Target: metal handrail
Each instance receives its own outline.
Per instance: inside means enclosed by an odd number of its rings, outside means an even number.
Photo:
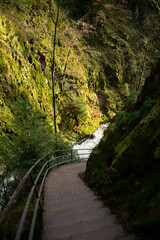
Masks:
[[[8,214],[13,204],[17,198],[25,183],[28,178],[29,177],[30,177],[32,181],[32,185],[33,185],[28,196],[28,198],[22,214],[21,218],[16,235],[15,240],[20,240],[23,229],[24,221],[25,221],[30,202],[34,192],[35,192],[36,196],[36,202],[34,212],[33,214],[31,226],[28,239],[31,240],[33,239],[33,236],[35,224],[38,209],[38,205],[39,206],[43,209],[42,205],[40,201],[40,198],[45,181],[46,178],[48,173],[52,168],[69,163],[79,161],[84,161],[88,159],[89,158],[79,158],[79,156],[83,155],[88,155],[91,151],[93,149],[65,149],[63,150],[53,150],[46,154],[35,162],[33,166],[29,169],[17,187],[10,200],[4,209],[4,210],[0,217],[0,225],[2,225],[7,217]],[[34,182],[31,174],[33,170],[46,156],[48,158],[47,159],[41,168]],[[52,153],[56,153],[58,152],[70,152],[70,155],[62,155],[49,159],[49,155]],[[45,171],[39,190],[39,192],[37,192],[36,187],[37,184],[41,175],[46,166],[48,167]],[[76,151],[82,151],[80,150],[90,151],[90,152],[79,154],[81,153],[76,153],[78,157],[73,159],[73,152]],[[52,162],[56,161],[60,159],[67,158],[65,157],[70,157],[70,159],[69,160],[61,161],[50,166],[50,162]]]
[[[27,172],[20,182],[16,189],[12,195],[9,201],[5,207],[0,217],[0,225],[1,227],[7,217],[8,213],[12,206],[14,202],[18,196],[21,191],[24,184],[30,175],[30,174],[33,170],[38,164],[38,163],[43,160],[42,159],[48,155],[54,151],[52,151],[46,154],[35,162]]]

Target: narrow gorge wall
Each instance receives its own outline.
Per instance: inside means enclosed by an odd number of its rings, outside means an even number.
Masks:
[[[133,231],[138,233],[145,239],[159,239],[159,233],[160,213],[159,208],[160,194],[159,179],[160,139],[160,100],[159,96],[160,88],[160,73],[159,62],[154,70],[149,77],[148,77],[137,102],[132,98],[129,106],[115,116],[107,130],[104,137],[98,147],[95,148],[88,161],[85,176],[89,186],[96,189],[109,205],[112,206],[114,211],[119,215],[120,219],[128,231]]]
[[[56,52],[56,73],[55,71],[57,120],[58,126],[60,132],[67,132],[76,137],[78,133],[82,135],[94,131],[101,121],[109,119],[122,107],[127,95],[131,92],[136,90],[140,80],[142,85],[146,75],[148,75],[152,66],[156,60],[156,54],[152,58],[151,53],[158,52],[156,49],[151,49],[149,55],[145,56],[146,46],[153,48],[150,43],[149,35],[136,23],[128,6],[120,1],[118,6],[115,1],[102,2],[94,1],[88,1],[85,3],[61,1],[61,8],[58,29]],[[49,124],[53,125],[51,81],[51,75],[50,70],[54,31],[54,20],[56,16],[56,3],[53,3],[51,9],[49,2],[43,0],[39,2],[33,0],[29,1],[19,1],[12,0],[8,1],[1,1],[0,6],[1,11],[0,22],[0,69],[1,73],[0,78],[0,89],[1,113],[3,117],[3,123],[1,127],[1,134],[11,130],[7,120],[14,118],[14,111],[11,106],[13,102],[17,102],[17,97],[24,98],[24,94],[37,109],[46,114],[46,119]],[[71,103],[75,102],[74,110],[81,101],[85,105],[84,114],[77,113],[78,125],[73,113],[69,111]]]

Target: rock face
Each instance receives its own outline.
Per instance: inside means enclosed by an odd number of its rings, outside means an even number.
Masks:
[[[97,240],[135,240],[134,236],[127,237],[124,233],[122,228],[119,224],[115,216],[111,214],[111,211],[107,208],[103,207],[103,205],[97,198],[89,188],[88,189],[79,177],[78,178],[78,173],[85,170],[85,163],[77,163],[62,167],[50,173],[47,179],[45,188],[44,209],[45,209],[43,218],[44,224],[43,240]]]
[[[150,76],[146,79],[145,83],[137,100],[136,106],[141,105],[143,101],[144,102],[147,97],[153,97],[153,96],[156,92],[160,85],[160,59],[156,66],[154,70],[151,72]]]
[[[106,3],[102,1],[70,1],[61,1],[60,14],[60,19],[58,27],[57,43],[56,48],[56,68],[55,79],[57,117],[57,124],[60,131],[69,131],[83,135],[88,134],[96,129],[102,119],[109,118],[122,107],[126,96],[135,88],[137,79],[143,64],[143,79],[150,70],[151,66],[159,52],[158,47],[158,42],[149,52],[155,54],[153,59],[149,54],[145,62],[144,56],[146,44],[146,36],[143,29],[139,29],[130,9],[126,4],[126,1],[118,1],[123,5],[117,5],[117,1],[113,0]],[[12,103],[16,102],[18,98],[24,98],[24,92],[27,97],[27,100],[35,104],[37,109],[46,114],[46,120],[52,122],[53,117],[52,108],[51,79],[50,67],[51,63],[52,42],[54,33],[54,20],[57,6],[53,2],[52,9],[47,1],[42,0],[40,5],[38,1],[32,0],[28,2],[25,0],[19,1],[11,0],[8,2],[1,0],[0,5],[1,16],[0,17],[0,110],[3,115],[4,122],[0,128],[0,132],[4,134],[9,131],[13,131],[10,126],[9,120],[14,117],[14,111],[12,107]],[[83,99],[87,106],[87,119],[82,119],[78,116],[71,118],[65,117],[70,114],[64,110],[70,107],[70,102],[76,102]],[[64,9],[67,9],[68,15],[63,14]],[[85,127],[81,126],[85,123]]]
[[[159,61],[155,69],[147,79],[136,104],[128,107],[128,110],[125,110],[114,117],[103,138],[99,145],[95,148],[88,161],[85,176],[89,185],[97,190],[116,211],[119,215],[122,221],[127,224],[128,231],[133,230],[153,239],[158,239],[160,232],[159,228],[160,214],[159,208],[160,194],[159,177],[160,167],[159,163],[160,157],[160,94],[160,72]]]

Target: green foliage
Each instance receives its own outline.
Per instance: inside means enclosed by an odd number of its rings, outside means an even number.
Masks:
[[[64,127],[67,128],[72,128],[75,123],[77,127],[81,124],[79,123],[84,123],[87,119],[88,114],[87,113],[86,101],[85,100],[83,97],[78,97],[72,96],[74,97],[70,98],[69,102],[67,102],[65,107],[62,109],[60,111],[61,116],[62,120],[62,125],[66,126]]]
[[[124,11],[122,7],[118,6],[114,0],[106,5],[104,1],[98,2],[92,5],[93,1],[71,1],[61,1],[60,18],[57,31],[58,35],[56,53],[56,81],[55,94],[59,93],[61,89],[66,90],[72,85],[79,90],[76,91],[77,96],[82,96],[86,99],[89,121],[84,123],[90,126],[96,127],[101,120],[106,116],[111,118],[122,106],[129,89],[132,90],[131,84],[136,80],[136,67],[141,58],[139,53],[141,46],[144,41],[144,36],[143,32],[140,34],[132,18],[129,10]],[[1,65],[3,70],[2,83],[0,83],[1,94],[4,97],[2,102],[6,102],[9,107],[11,98],[13,102],[15,97],[23,91],[27,91],[29,99],[34,99],[38,108],[47,113],[47,120],[52,122],[52,107],[50,74],[51,56],[51,48],[53,40],[54,24],[56,16],[56,1],[52,1],[52,18],[49,12],[50,2],[43,0],[39,1],[33,0],[7,0],[9,1],[2,0],[1,3],[2,14],[0,18],[1,27],[0,32],[2,39],[0,46],[2,53],[2,57],[5,62]],[[66,101],[70,104],[69,98],[65,98],[65,93],[59,103],[57,100],[57,125],[62,129],[66,129],[64,120],[61,113],[62,108],[66,107]],[[77,121],[72,119],[70,129],[75,129],[79,123],[79,129],[77,133],[84,132],[84,128],[82,120]],[[91,102],[90,97],[92,92],[96,93],[98,97]],[[88,13],[80,21],[76,22],[72,19],[81,17],[84,13]],[[105,92],[106,97],[98,96],[99,89]],[[152,60],[150,59],[147,68],[147,75]],[[81,91],[82,88],[88,88],[91,90]],[[69,18],[73,20],[70,23]],[[126,86],[125,82],[129,83]]]
[[[148,19],[148,33],[144,27],[133,20],[131,11],[125,5],[119,6],[115,0],[107,1],[95,1],[91,6],[92,1],[62,0],[60,19],[57,34],[56,67],[55,72],[56,78],[55,93],[59,96],[61,79],[63,90],[71,89],[70,86],[74,86],[76,90],[74,96],[68,96],[64,94],[57,98],[57,123],[61,132],[69,130],[71,135],[77,136],[80,132],[91,131],[99,124],[103,113],[110,117],[122,107],[126,97],[129,95],[127,104],[129,112],[123,111],[114,118],[113,124],[109,127],[102,144],[102,149],[97,146],[96,164],[91,163],[94,175],[91,180],[91,185],[101,189],[102,195],[106,197],[111,189],[110,185],[121,171],[116,172],[120,158],[124,159],[124,164],[120,165],[124,173],[130,170],[134,172],[138,160],[136,153],[138,152],[142,158],[146,158],[146,154],[133,144],[133,138],[140,138],[146,130],[146,143],[147,145],[151,138],[158,142],[159,131],[155,131],[156,124],[150,125],[149,132],[147,130],[148,119],[152,118],[153,122],[157,121],[149,113],[154,103],[148,98],[139,111],[134,109],[137,93],[129,94],[129,90],[134,91],[134,84],[137,80],[137,72],[143,73],[143,78],[147,75],[159,54],[158,20],[157,15]],[[0,70],[0,105],[1,109],[0,142],[0,165],[3,170],[4,178],[0,184],[4,185],[7,180],[7,188],[4,195],[2,205],[6,202],[13,189],[15,182],[9,182],[9,178],[13,176],[19,180],[24,172],[42,155],[52,148],[63,148],[68,146],[60,136],[53,135],[51,122],[53,122],[50,74],[52,43],[57,1],[52,1],[52,16],[48,13],[50,1],[42,0],[1,0],[0,5],[1,10],[0,23]],[[142,22],[154,7],[149,0],[130,0],[130,5],[137,20]],[[133,189],[134,182],[127,180],[124,185],[114,185],[119,189]],[[140,119],[144,117],[142,124],[146,126],[142,129],[141,134],[137,135],[141,128],[133,129]],[[113,169],[109,168],[115,158],[115,149],[118,158]],[[134,209],[136,203],[127,201],[126,206]],[[154,25],[157,29],[157,38],[150,31]],[[133,157],[124,155],[129,148],[133,149],[132,153]],[[153,35],[150,44],[152,48],[147,49],[150,35]],[[143,64],[144,53],[147,53],[146,64]],[[22,95],[22,91],[26,93],[27,97],[16,97]],[[123,202],[130,197],[125,194]],[[143,195],[144,187],[138,194]],[[150,144],[148,149],[152,149],[154,144]],[[126,138],[132,129],[133,134]],[[160,150],[155,149],[157,157]],[[148,137],[154,131],[154,137]],[[81,91],[82,87],[89,90]],[[126,1],[119,0],[118,2],[125,3]],[[98,166],[100,170],[93,170]],[[66,7],[69,12],[63,11]],[[79,21],[73,21],[79,17]],[[103,148],[105,153],[101,153]],[[68,48],[70,51],[68,56]]]
[[[2,74],[6,75],[8,72],[8,67],[7,62],[3,59],[3,55],[1,49],[0,51],[0,74]]]
[[[149,0],[129,0],[129,3],[135,15],[135,17],[142,21],[142,19],[143,21],[145,17],[148,12],[151,11],[152,7],[151,1]]]
[[[25,98],[19,98],[16,103],[12,104],[13,119],[10,119],[9,127],[10,131],[9,133],[1,136],[0,141],[0,148],[1,164],[5,166],[7,172],[17,171],[21,172],[22,171],[26,171],[34,162],[36,160],[49,151],[57,147],[58,149],[61,144],[61,148],[65,148],[65,144],[63,144],[63,140],[58,136],[55,136],[52,131],[52,126],[47,122],[46,118],[46,114],[40,112],[32,102],[32,104]],[[66,146],[68,149],[68,144]]]
[[[66,142],[58,135],[53,134],[52,130],[52,126],[47,122],[46,118],[46,114],[40,112],[40,111],[33,102],[29,101],[24,93],[23,97],[19,97],[16,102],[12,104],[11,108],[13,115],[9,120],[8,126],[9,126],[8,132],[0,136],[0,165],[3,166],[3,176],[0,180],[0,185],[3,190],[0,194],[1,194],[1,198],[0,203],[2,208],[6,204],[10,197],[18,182],[24,174],[34,163],[36,161],[46,153],[52,150],[57,149],[68,149],[69,147],[68,141]]]
[[[127,99],[131,101],[135,101],[137,97],[138,93],[139,92],[132,92],[128,97]]]
[[[147,97],[145,101],[144,101],[140,110],[141,112],[141,114],[145,115],[146,114],[150,111],[153,106],[153,101],[151,97]]]
[[[124,111],[120,111],[117,113],[116,114],[111,120],[111,123],[115,123],[121,118],[124,113]]]
[[[140,114],[139,110],[136,110],[134,111],[130,113],[129,112],[128,121],[129,125],[131,125],[132,126],[137,124],[139,119],[139,114]]]
[[[12,4],[10,5],[15,6],[17,7],[19,11],[25,11],[29,10],[29,9],[31,6],[32,4],[32,6],[36,4],[36,0],[7,0],[8,4]],[[4,0],[1,1],[3,2]]]
[[[45,115],[40,113],[39,110],[34,109],[32,105],[27,99],[19,98],[16,103],[12,104],[12,108],[14,119],[11,121],[9,126],[13,134],[8,134],[1,138],[1,156],[3,156],[3,164],[7,166],[8,170],[15,170],[26,169],[32,165],[35,159],[39,158],[41,156],[50,149],[53,144],[53,138],[51,128],[47,126],[45,121],[46,117]]]
[[[160,1],[158,0],[150,0],[152,4],[154,4],[158,10],[159,12],[160,10]]]
[[[138,92],[132,92],[127,98],[125,102],[125,109],[127,109],[129,111],[134,108],[134,106],[136,102],[138,94]]]
[[[126,96],[129,96],[130,94],[129,86],[128,83],[125,83]]]
[[[143,101],[137,103],[129,107],[115,116],[104,137],[96,149],[92,154],[87,163],[87,167],[85,177],[89,185],[96,189],[101,196],[107,201],[107,205],[111,206],[125,223],[125,227],[130,231],[140,233],[143,235],[144,239],[158,239],[160,232],[159,228],[160,218],[160,211],[159,204],[160,198],[159,175],[160,167],[159,163],[160,157],[160,104],[159,89],[155,88],[152,92],[152,97],[146,97]],[[156,78],[158,72],[154,72],[156,76],[151,75],[150,80],[147,80],[145,86],[139,97],[140,100],[144,93],[144,88],[148,95],[150,96],[150,84],[155,85],[160,80]],[[130,100],[135,102],[135,93],[128,97]]]
[[[89,3],[93,1],[94,0],[83,0],[79,1],[69,0],[64,0],[62,1],[61,2],[61,7],[69,12],[69,17],[71,17],[76,20],[82,17],[86,13],[88,9],[87,8]]]

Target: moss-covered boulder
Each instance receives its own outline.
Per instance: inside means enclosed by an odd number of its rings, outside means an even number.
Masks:
[[[159,228],[160,220],[160,211],[159,207],[160,199],[160,192],[159,177],[160,167],[159,163],[160,157],[160,100],[159,96],[160,86],[160,73],[159,62],[155,69],[147,79],[140,95],[139,95],[137,103],[133,103],[127,110],[125,110],[114,117],[103,138],[99,145],[94,150],[87,163],[87,168],[85,174],[85,178],[89,186],[96,189],[99,193],[121,218],[122,223],[124,223],[128,231],[133,231],[141,234],[145,237],[149,237],[152,239],[158,239],[160,232]]]

